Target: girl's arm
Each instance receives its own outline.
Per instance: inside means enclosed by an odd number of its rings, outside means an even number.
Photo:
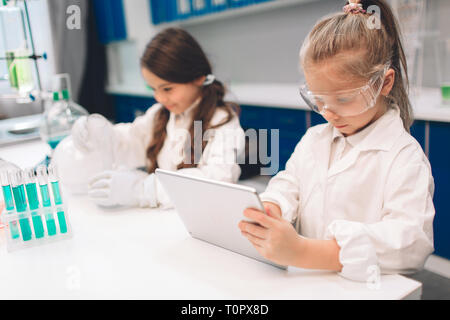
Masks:
[[[299,202],[301,201],[299,191],[300,190],[299,181],[301,179],[299,171],[299,166],[305,161],[309,161],[304,159],[305,155],[310,154],[304,149],[307,148],[310,142],[311,130],[309,129],[302,138],[295,148],[293,153],[286,164],[285,170],[281,171],[274,177],[270,181],[264,193],[260,195],[261,201],[276,203],[281,209],[282,213],[282,217],[292,223],[297,217]]]

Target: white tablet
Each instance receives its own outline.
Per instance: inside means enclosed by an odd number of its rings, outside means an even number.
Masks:
[[[262,257],[245,236],[241,234],[238,224],[241,220],[248,220],[243,215],[244,209],[252,207],[264,211],[262,203],[255,189],[249,187],[185,175],[157,168],[156,175],[169,196],[186,228],[192,237],[266,263],[286,270],[286,267],[274,263]]]

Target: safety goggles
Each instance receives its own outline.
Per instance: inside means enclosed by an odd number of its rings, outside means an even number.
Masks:
[[[329,111],[335,114],[343,117],[356,116],[363,113],[369,109],[375,106],[378,97],[383,86],[385,75],[391,64],[386,64],[383,70],[378,74],[371,78],[365,86],[353,89],[333,92],[332,94],[322,94],[318,92],[312,93],[306,84],[305,84],[300,87],[300,94],[308,106],[314,111],[322,115]]]

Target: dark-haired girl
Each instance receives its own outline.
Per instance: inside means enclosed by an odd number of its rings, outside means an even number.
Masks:
[[[89,182],[89,197],[99,205],[108,206],[120,205],[150,207],[167,207],[171,204],[168,196],[161,187],[154,174],[155,168],[160,168],[227,182],[236,182],[240,175],[240,167],[236,162],[244,147],[244,133],[240,125],[238,115],[239,107],[235,104],[224,101],[225,89],[222,83],[213,76],[211,65],[199,44],[188,32],[177,28],[169,28],[156,35],[147,46],[141,60],[141,71],[146,82],[152,90],[158,103],[149,108],[145,115],[139,117],[132,123],[111,125],[105,134],[112,134],[112,153],[116,169],[99,173]],[[90,124],[98,124],[99,118],[91,119],[89,117],[78,120],[72,132],[74,143],[80,148],[96,148],[96,137],[89,137]],[[140,167],[146,167],[146,172],[135,169]]]

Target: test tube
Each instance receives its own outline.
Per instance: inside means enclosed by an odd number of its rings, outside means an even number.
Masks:
[[[62,200],[59,183],[59,176],[56,167],[53,165],[49,165],[48,169],[49,179],[51,183],[54,199],[55,205],[62,205]],[[57,215],[61,233],[66,233],[67,231],[67,226],[65,217],[64,212],[63,210],[58,210]]]
[[[27,194],[28,202],[30,210],[35,210],[39,208],[39,201],[35,179],[34,170],[33,168],[30,168],[25,171],[25,186]],[[32,211],[31,215],[36,238],[42,238],[44,235],[44,230],[41,215],[36,211]]]
[[[17,170],[11,173],[11,183],[16,210],[19,213],[23,212],[27,210],[27,201],[25,193],[24,182],[24,175],[22,170]],[[32,239],[32,234],[29,220],[27,217],[19,218],[19,223],[22,235],[23,241],[28,241]]]
[[[10,184],[9,173],[8,171],[3,171],[1,172],[0,173],[0,180],[2,187],[3,194],[5,205],[6,210],[9,211],[14,210],[14,202]],[[9,225],[12,240],[13,239],[18,239],[20,235],[19,230],[19,228],[17,224],[17,221],[11,221],[10,220]]]
[[[47,171],[46,167],[43,165],[37,168],[36,171],[39,184],[43,207],[46,208],[51,207],[50,196],[48,188],[48,182]],[[46,210],[45,214],[45,218],[46,222],[48,235],[52,236],[56,234],[56,226],[53,214],[52,214],[51,210]]]

